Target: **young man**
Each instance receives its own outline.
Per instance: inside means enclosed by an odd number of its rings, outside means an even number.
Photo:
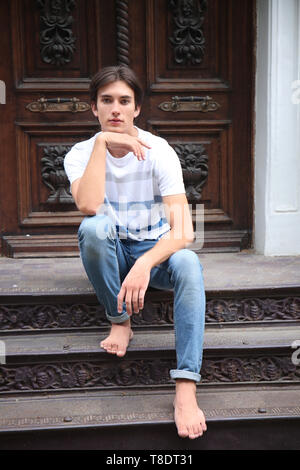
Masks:
[[[109,353],[124,356],[129,343],[133,336],[129,317],[143,308],[145,292],[148,286],[174,290],[174,322],[176,342],[177,370],[170,370],[171,378],[176,379],[176,393],[174,401],[174,416],[179,436],[193,439],[201,436],[206,429],[205,418],[197,403],[196,394],[196,382],[200,382],[205,310],[205,296],[201,265],[196,254],[186,248],[194,239],[194,234],[182,177],[182,172],[178,156],[165,140],[134,126],[134,120],[141,111],[142,91],[134,72],[126,66],[105,67],[93,77],[90,85],[92,110],[101,125],[101,131],[89,140],[76,144],[65,157],[65,170],[70,181],[72,194],[79,210],[86,215],[79,228],[78,234],[81,259],[99,300],[104,306],[112,327],[109,336],[99,345]]]

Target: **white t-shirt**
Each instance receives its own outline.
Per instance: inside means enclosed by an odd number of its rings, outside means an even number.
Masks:
[[[120,238],[128,238],[136,240],[157,239],[170,229],[165,214],[164,207],[162,203],[162,196],[172,195],[185,193],[182,171],[179,159],[176,153],[166,140],[138,128],[138,137],[150,145],[151,149],[145,149],[145,160],[139,161],[135,155],[131,152],[120,158],[113,157],[107,150],[106,164],[105,200],[98,213],[104,213],[112,218],[116,226],[117,232]],[[66,155],[64,161],[64,167],[71,185],[78,178],[83,176],[86,167],[93,149],[97,134],[88,140],[75,144]]]

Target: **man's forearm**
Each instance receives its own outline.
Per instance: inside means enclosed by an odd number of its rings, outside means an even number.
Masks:
[[[106,155],[106,145],[104,140],[98,138],[96,139],[92,153],[85,171],[80,181],[77,194],[77,205],[82,212],[89,215],[95,215],[102,204],[104,200],[105,190],[105,177]]]

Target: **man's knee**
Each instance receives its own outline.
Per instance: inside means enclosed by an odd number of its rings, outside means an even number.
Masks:
[[[170,261],[172,268],[176,270],[177,272],[190,277],[197,272],[202,274],[203,269],[198,257],[196,253],[191,250],[187,249],[182,249],[170,256]]]
[[[85,240],[96,241],[106,240],[108,238],[115,238],[116,233],[116,229],[114,224],[108,216],[103,214],[98,215],[85,217],[79,227],[78,234],[79,241]]]

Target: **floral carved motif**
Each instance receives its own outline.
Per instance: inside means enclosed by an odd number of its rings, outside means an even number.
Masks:
[[[175,63],[179,65],[199,65],[203,60],[205,49],[205,43],[206,43],[203,30],[204,16],[207,6],[207,0],[169,0],[169,7],[172,12],[174,27],[173,34],[169,39],[173,47]]]
[[[47,187],[51,190],[50,196],[48,198],[47,203],[54,204],[60,203],[61,204],[71,204],[74,202],[70,192],[68,179],[63,167],[64,158],[65,154],[70,150],[71,146],[63,145],[56,145],[52,146],[48,146],[44,147],[44,156],[41,160],[42,168],[41,170],[42,180]]]
[[[75,0],[37,0],[37,6],[41,9],[40,22],[40,52],[42,61],[48,64],[59,66],[65,65],[71,62],[75,51],[75,43],[76,39],[73,34],[72,28],[73,20],[71,13],[76,4]]]
[[[169,375],[169,370],[177,366],[174,358],[159,359],[149,358],[148,359],[124,360],[120,362],[98,362],[94,361],[58,362],[35,365],[26,365],[4,366],[0,367],[0,392],[56,390],[127,387],[132,386],[143,386],[168,385],[173,383]],[[201,370],[202,383],[216,384],[221,383],[280,383],[287,382],[300,383],[300,371],[291,361],[290,354],[286,355],[258,356],[240,356],[236,355],[225,358],[204,358]]]
[[[57,304],[35,305],[28,304],[24,305],[0,305],[0,330],[4,331],[21,330],[69,329],[86,328],[108,328],[110,324],[106,317],[104,309],[101,305],[73,304],[69,305]],[[206,303],[206,323],[210,324],[285,321],[299,321],[300,315],[300,298],[296,297],[277,298],[223,299],[208,299]],[[173,326],[173,299],[161,301],[146,301],[144,308],[139,314],[132,317],[134,327],[156,326],[169,328]]]
[[[200,201],[202,190],[207,181],[208,175],[208,158],[205,147],[201,144],[194,143],[182,144],[174,144],[173,146],[179,158],[183,172],[183,176],[186,190],[187,197],[189,201]]]

